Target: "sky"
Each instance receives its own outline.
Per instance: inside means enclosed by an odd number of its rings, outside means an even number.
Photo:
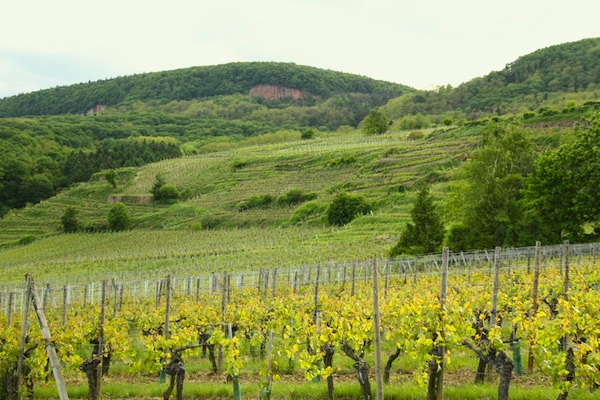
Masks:
[[[78,0],[7,0],[0,8],[0,98],[52,87],[141,73],[242,61],[280,61],[357,74],[428,90],[440,85],[454,86],[498,70],[519,57],[548,46],[600,36],[600,0],[543,1],[537,0],[395,0],[100,0],[85,2]]]

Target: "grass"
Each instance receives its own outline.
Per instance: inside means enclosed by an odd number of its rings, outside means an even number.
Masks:
[[[103,399],[161,399],[168,385],[158,383],[158,378],[152,381],[136,382],[114,382],[110,380],[102,385]],[[327,389],[325,381],[318,383],[281,381],[273,383],[270,397],[277,400],[320,399],[326,398]],[[233,388],[231,383],[224,383],[198,382],[188,378],[184,384],[184,399],[231,399],[233,395]],[[447,384],[444,388],[444,399],[451,400],[489,400],[497,398],[497,386],[493,384],[476,385],[472,384],[464,384],[459,386]],[[384,385],[384,398],[392,400],[421,400],[425,398],[426,388],[413,383]],[[525,387],[517,387],[513,384],[508,394],[512,400],[554,400],[558,395],[559,391],[546,387],[529,386]],[[358,382],[334,382],[335,398],[339,400],[358,400],[362,399]],[[260,387],[258,382],[245,383],[242,376],[241,383],[242,399],[259,399],[260,393]],[[83,382],[68,386],[69,399],[87,399],[87,387]],[[55,387],[49,385],[35,389],[35,399],[58,399],[58,395]],[[573,389],[569,394],[569,400],[594,400],[598,398],[598,393],[580,389]],[[371,381],[373,397],[375,393],[375,383]]]

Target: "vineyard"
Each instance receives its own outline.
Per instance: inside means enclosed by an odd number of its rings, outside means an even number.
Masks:
[[[467,253],[444,253],[407,259],[366,261],[341,264],[325,263],[308,267],[288,267],[191,275],[187,269],[158,278],[141,275],[59,286],[55,281],[35,281],[34,276],[9,290],[5,286],[0,294],[0,392],[12,399],[31,394],[37,398],[242,398],[399,398],[528,398],[597,399],[600,380],[600,343],[598,245],[565,245],[501,250]],[[488,388],[486,393],[474,388],[471,394],[451,395],[460,386]],[[117,382],[127,382],[120,393],[113,392]]]

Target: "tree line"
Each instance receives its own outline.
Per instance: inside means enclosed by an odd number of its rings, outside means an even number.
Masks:
[[[600,240],[600,155],[598,145],[600,141],[600,113],[586,119],[586,127],[577,128],[574,140],[554,149],[538,154],[525,129],[512,123],[501,122],[489,124],[483,128],[481,144],[459,170],[454,180],[450,184],[448,200],[436,205],[427,185],[421,185],[411,213],[411,221],[402,232],[398,242],[391,251],[392,256],[404,254],[420,254],[439,251],[444,244],[456,251],[474,249],[492,248],[496,246],[528,246],[537,241],[550,244],[559,243],[567,239],[574,243]]]
[[[183,155],[175,139],[159,138],[128,137],[134,133],[124,125],[116,124],[96,124],[93,120],[79,121],[70,119],[53,118],[47,119],[0,119],[0,217],[11,209],[23,207],[28,203],[35,203],[53,196],[61,189],[75,182],[86,181],[96,172],[105,169],[142,165],[168,158],[178,157]],[[118,138],[105,139],[103,135],[111,135]]]
[[[414,114],[435,115],[446,113],[459,113],[470,119],[480,118],[484,115],[514,113],[524,109],[534,110],[542,105],[552,93],[572,93],[583,92],[598,93],[600,81],[600,38],[593,38],[544,48],[519,58],[515,61],[506,65],[504,69],[492,72],[482,77],[477,77],[454,88],[449,85],[441,86],[434,90],[409,92],[393,100],[388,106],[388,114],[397,117]]]
[[[367,77],[288,63],[266,62],[240,62],[213,66],[195,67],[169,71],[146,73],[60,87],[14,96],[0,100],[0,117],[34,115],[81,114],[98,104],[113,106],[123,103],[131,103],[136,101],[164,103],[175,100],[189,100],[217,96],[237,94],[247,94],[252,87],[263,84],[279,85],[304,91],[315,97],[328,98],[336,94],[353,93],[369,94],[377,105],[383,104],[389,99],[400,95],[406,91],[412,91],[409,87],[393,83],[375,80]]]

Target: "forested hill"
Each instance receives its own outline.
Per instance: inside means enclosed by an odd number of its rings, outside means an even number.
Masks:
[[[264,62],[240,62],[220,65],[197,67],[168,71],[147,73],[67,86],[58,87],[0,99],[0,117],[9,117],[35,115],[82,114],[98,104],[112,106],[136,101],[164,103],[175,100],[190,100],[222,95],[241,94],[248,94],[251,89],[259,85],[275,85],[300,91],[306,96],[316,98],[328,98],[335,95],[355,93],[368,94],[375,105],[381,105],[390,99],[413,89],[403,85],[376,80],[362,76],[288,63]]]
[[[579,100],[598,100],[600,89],[600,38],[592,38],[548,47],[520,57],[514,62],[506,64],[504,69],[492,72],[485,76],[476,78],[455,88],[447,86],[434,91],[421,91],[406,95],[399,99],[394,100],[390,108],[392,116],[398,116],[418,113],[431,115],[460,110],[468,118],[477,118],[487,114],[502,114],[522,111],[522,109],[536,110],[555,95],[559,96],[564,103],[564,93],[588,93],[584,96],[580,95]]]

